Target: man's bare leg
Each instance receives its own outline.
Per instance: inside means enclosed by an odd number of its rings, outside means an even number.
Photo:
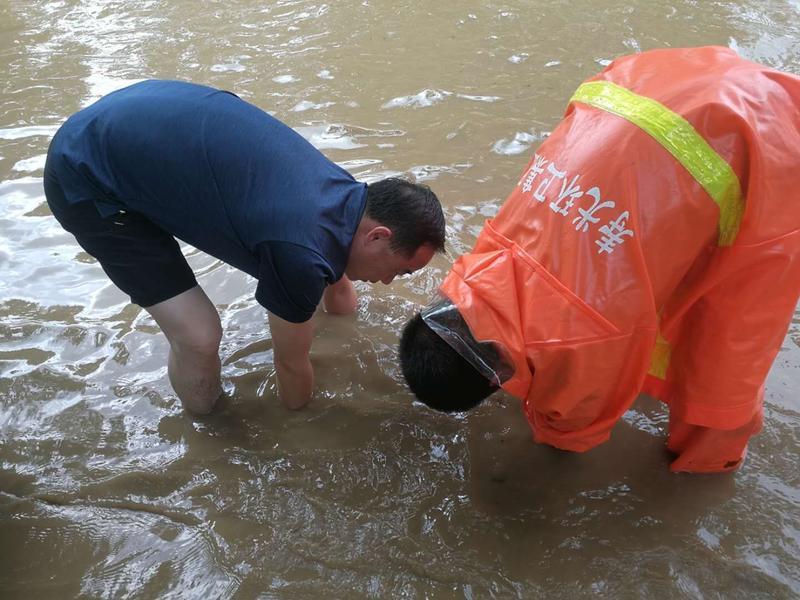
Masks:
[[[219,315],[207,296],[198,285],[189,290],[167,300],[146,308],[165,334],[170,344],[168,371],[171,384],[186,410],[200,414],[210,413],[221,393],[219,347],[222,331]]]

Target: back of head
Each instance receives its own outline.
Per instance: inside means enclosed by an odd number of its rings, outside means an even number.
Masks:
[[[439,252],[444,251],[445,233],[445,220],[439,200],[427,186],[410,182],[399,178],[388,178],[368,185],[366,207],[365,211],[367,216],[392,230],[391,247],[409,257],[421,246],[429,245]]]
[[[476,406],[498,388],[479,372],[426,324],[418,313],[405,325],[400,342],[400,362],[403,375],[408,385],[417,398],[431,408],[446,412],[466,411]]]

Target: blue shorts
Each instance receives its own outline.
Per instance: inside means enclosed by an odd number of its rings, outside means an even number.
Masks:
[[[102,219],[92,200],[69,204],[57,180],[46,168],[44,178],[45,195],[50,209],[63,228],[74,235],[80,246],[98,261],[105,272],[116,286],[130,296],[132,303],[148,307],[176,296],[196,286],[197,282],[175,238],[148,219],[135,212],[124,211]]]

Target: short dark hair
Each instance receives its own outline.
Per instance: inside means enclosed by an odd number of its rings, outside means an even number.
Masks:
[[[499,388],[485,377],[429,327],[418,312],[405,326],[400,340],[400,362],[403,375],[409,387],[419,400],[431,408],[445,412],[458,412],[470,410]]]
[[[408,256],[413,255],[420,246],[429,245],[439,252],[444,252],[445,236],[445,221],[441,205],[436,195],[428,186],[411,182],[400,178],[388,178],[368,185],[365,211],[367,216],[392,230],[391,248]]]

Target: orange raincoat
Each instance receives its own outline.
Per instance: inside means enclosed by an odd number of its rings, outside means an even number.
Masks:
[[[800,292],[800,79],[742,59],[725,47],[654,51],[621,58],[577,89],[559,126],[540,147],[496,218],[487,222],[472,252],[459,258],[440,289],[454,302],[477,339],[500,341],[513,359],[516,374],[502,388],[521,399],[536,440],[567,450],[584,451],[608,439],[612,427],[643,390],[670,404],[669,447],[677,455],[671,470],[705,472],[732,470],[741,464],[749,437],[760,429],[764,381],[783,340]]]

